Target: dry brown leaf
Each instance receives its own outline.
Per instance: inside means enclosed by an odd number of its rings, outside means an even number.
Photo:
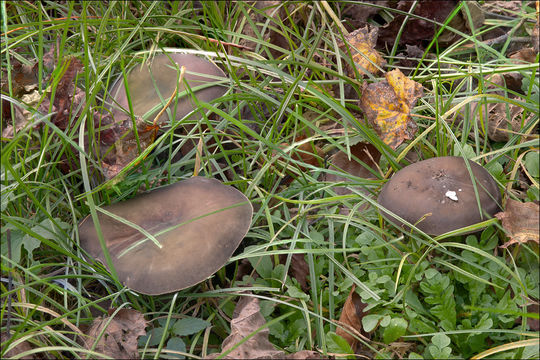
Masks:
[[[410,16],[401,35],[399,43],[402,46],[406,44],[413,45],[421,45],[424,40],[431,41],[435,34],[435,24],[421,19],[417,19]],[[427,0],[418,2],[413,12],[416,15],[433,20],[437,21],[442,23],[454,9],[457,1],[449,1]],[[393,45],[405,19],[405,15],[400,14],[395,16],[393,20],[385,26],[381,28],[379,40],[382,43],[390,44],[390,48]],[[400,1],[393,3],[397,10],[408,12],[413,4],[413,1]]]
[[[458,3],[457,1],[425,0],[417,3],[412,13],[416,16],[411,17],[410,15],[399,40],[399,45],[414,45],[421,46],[425,45],[427,41],[431,41],[435,35],[438,28],[435,22],[444,23],[445,21],[455,8]],[[460,32],[471,33],[471,27],[478,29],[484,22],[484,14],[479,5],[474,2],[467,2],[468,13],[463,6],[461,12],[455,15],[449,22],[448,27]],[[406,14],[396,14],[392,21],[381,28],[379,39],[379,45],[390,47],[394,44],[404,22]],[[438,43],[442,45],[448,45],[462,38],[462,36],[453,31],[445,29],[437,38]],[[401,1],[397,2],[391,2],[390,6],[406,13],[411,13],[411,8],[415,2],[411,1]],[[469,14],[472,21],[472,27],[469,20]],[[434,21],[427,21],[421,18],[425,18]]]
[[[24,64],[12,57],[11,62],[11,77],[12,93],[14,97],[20,97],[22,94],[30,92],[36,88],[38,84],[38,76],[37,72],[38,68],[38,63],[31,65]],[[7,79],[7,72],[3,67],[2,72],[2,91],[9,93],[9,87]]]
[[[437,39],[440,44],[445,45],[449,45],[457,40],[462,39],[461,35],[457,34],[455,30],[465,33],[470,34],[472,33],[472,28],[477,29],[483,25],[485,20],[484,13],[478,3],[470,1],[472,2],[467,2],[467,10],[462,6],[460,13],[453,17],[447,26],[455,31],[451,31],[446,28]],[[435,1],[436,3],[442,3],[439,1]],[[469,15],[471,19],[469,20]]]
[[[356,30],[353,32],[345,36],[346,41],[349,47],[354,62],[359,72],[363,74],[367,72],[375,75],[380,72],[379,67],[381,68],[387,63],[382,56],[375,48],[378,35],[378,28],[368,29],[368,26]],[[354,76],[354,71],[347,69],[350,77]],[[344,48],[344,43],[339,46]]]
[[[483,4],[483,9],[488,12],[495,14],[507,16],[515,16],[515,14],[520,12],[522,8],[523,1],[519,0],[509,0],[511,1],[503,0],[498,0],[494,1],[488,1]]]
[[[310,359],[321,359],[321,357],[319,353],[315,351],[305,350],[303,350],[292,354],[290,354],[285,358],[290,359],[295,359],[299,360]]]
[[[361,320],[367,313],[363,311],[367,306],[367,304],[362,302],[361,298],[355,291],[356,286],[354,283],[343,307],[339,322],[348,326],[352,330],[361,334],[367,337],[367,335],[363,330]],[[341,328],[336,328],[336,334],[337,334],[345,339],[356,353],[359,349],[360,343],[357,339]]]
[[[94,320],[87,334],[90,339],[86,341],[88,350],[93,346],[98,336],[102,333],[105,326],[107,327],[94,348],[96,351],[116,359],[139,359],[138,348],[138,337],[146,334],[145,328],[147,324],[142,314],[136,310],[123,308],[118,311],[115,316],[111,319],[114,309],[109,309],[109,316],[105,317],[99,317]]]
[[[109,114],[102,115],[99,111],[94,111],[93,125],[96,130],[97,144],[90,144],[85,136],[85,149],[95,149],[101,162],[103,175],[108,179],[114,178],[127,165],[139,156],[140,152],[147,148],[154,140],[158,130],[156,126],[149,125],[138,118],[135,123],[139,138],[138,144],[131,119],[120,119],[114,122]],[[36,90],[21,96],[21,101],[32,108],[36,108],[39,113],[54,113],[50,120],[62,130],[70,130],[77,115],[72,112],[85,102],[86,93],[76,86],[76,76],[83,68],[83,63],[78,59],[73,57],[63,61],[64,72],[55,89],[54,102],[51,107],[49,93],[44,97]],[[5,120],[1,137],[12,138],[14,134],[32,121],[32,113],[13,105],[14,114],[11,114],[9,103],[2,101],[2,115]],[[28,92],[29,86],[37,87],[37,63],[33,66],[25,65],[15,62],[13,71],[14,83],[24,91]],[[65,172],[73,171],[80,165],[76,162],[72,162],[68,157],[63,156],[60,166],[61,170]],[[51,48],[44,57],[44,63],[45,67],[53,65],[55,47]]]
[[[31,345],[26,341],[22,341],[5,353],[4,354],[5,359],[15,357],[20,354],[33,349]],[[38,358],[36,353],[31,355],[27,355],[19,358],[25,360],[30,360]],[[7,332],[2,332],[0,335],[2,342],[7,342],[9,336]],[[3,346],[0,352],[3,352],[4,348]]]
[[[324,152],[317,146],[313,145],[312,141],[307,143],[304,143],[291,150],[292,155],[291,157],[295,160],[308,164],[315,166],[320,165],[321,154]],[[283,143],[279,145],[283,149],[287,148],[290,145],[287,143]],[[297,137],[294,142],[298,142],[304,139],[306,137]],[[303,171],[307,170],[305,167],[300,165],[299,168]]]
[[[70,127],[69,121],[70,117],[70,112],[76,109],[85,99],[85,92],[76,86],[75,80],[78,73],[83,69],[83,65],[79,59],[73,57],[66,60],[67,67],[56,88],[56,91],[54,97],[54,105],[56,108],[57,113],[52,118],[53,123],[61,129],[64,130]]]
[[[304,292],[307,292],[310,288],[307,282],[309,275],[309,267],[305,259],[304,254],[292,254],[290,266],[288,273],[290,276],[296,279]],[[279,254],[279,262],[284,265],[288,256],[287,254]]]
[[[536,61],[536,57],[537,51],[536,51],[532,48],[523,48],[518,51],[510,55],[509,58],[513,60],[512,62],[518,64],[529,63],[533,63]]]
[[[529,330],[538,332],[540,329],[540,323],[539,319],[535,319],[530,317],[527,317],[527,324],[529,328]],[[539,304],[537,300],[536,301],[531,299],[528,300],[529,303],[526,310],[529,313],[534,313],[538,314],[540,311]],[[522,323],[522,317],[518,317],[515,321],[516,326],[517,325],[521,325]]]
[[[237,303],[231,322],[231,333],[224,341],[222,345],[222,354],[235,346],[239,342],[254,332],[265,324],[265,320],[261,313],[258,298],[243,296]],[[285,358],[285,353],[275,349],[268,339],[269,333],[269,328],[264,328],[245,342],[229,353],[223,358],[228,359],[240,359]],[[211,354],[208,358],[215,358],[220,354]]]
[[[385,143],[394,149],[398,147],[404,140],[411,139],[416,132],[417,128],[416,124],[411,118],[410,113],[418,98],[422,96],[423,92],[422,86],[418,83],[407,78],[398,68],[385,74],[386,80],[364,86],[362,90],[362,96],[360,100],[360,107],[364,112],[368,121],[374,128]]]
[[[492,141],[507,142],[514,133],[521,133],[522,125],[522,115],[524,111],[523,108],[512,104],[504,103],[488,104],[489,113],[488,118],[488,136]],[[533,114],[529,114],[528,118],[524,121],[524,125],[526,125],[533,120]]]
[[[405,47],[405,51],[398,54],[396,57],[398,59],[398,62],[394,64],[403,71],[405,75],[409,75],[417,66],[419,62],[424,56],[424,50],[415,45],[408,45],[408,43]],[[434,56],[429,53],[424,57],[429,59]]]
[[[531,113],[523,122],[522,115],[524,111],[523,107],[518,106],[504,102],[490,103],[486,105],[481,105],[476,101],[471,108],[472,117],[477,119],[477,121],[481,121],[486,118],[485,113],[487,109],[488,136],[491,141],[502,142],[508,141],[513,134],[522,132],[522,128],[530,122],[534,120]],[[494,74],[486,77],[487,84],[486,91],[503,97],[507,97],[512,99],[516,97],[512,94],[507,94],[503,89],[510,89],[516,92],[521,92],[522,76],[516,72],[502,74]],[[526,58],[526,52],[518,53],[514,55],[516,60]]]
[[[40,96],[36,89],[38,85],[38,63],[31,65],[24,64],[14,58],[11,58],[11,80],[12,94],[14,98],[24,98],[20,101],[30,106],[34,105],[28,101],[37,97],[39,100]],[[2,99],[2,137],[12,139],[13,135],[27,125],[30,119],[29,112],[13,104],[14,115],[12,112],[12,107],[9,101]],[[9,85],[6,68],[2,68],[1,87],[3,92],[9,93]]]
[[[381,10],[379,6],[384,7],[388,6],[388,0],[369,0],[361,2],[345,3],[343,5],[344,7],[340,14],[340,19],[343,20],[343,24],[349,32],[353,30],[353,29],[357,29],[366,25],[368,20],[378,13]],[[370,3],[378,5],[377,7],[368,5],[366,3]]]
[[[372,144],[360,142],[350,147],[350,152],[353,157],[349,160],[347,153],[340,151],[334,154],[330,159],[331,169],[345,172],[354,176],[366,179],[375,179],[375,177],[367,168],[354,158],[355,157],[373,169],[377,169],[377,164],[380,158],[381,154]],[[333,182],[341,182],[346,181],[351,182],[348,178],[339,175],[331,174],[326,174],[326,181]],[[353,193],[348,187],[337,187],[334,191],[339,195],[343,195]]]
[[[245,338],[250,335],[265,324],[265,320],[261,313],[258,298],[243,296],[238,302],[234,311],[231,323],[231,334],[226,338],[222,344],[222,353],[218,353],[210,354],[207,358],[213,359],[228,351]],[[318,352],[305,350],[292,354],[286,354],[282,351],[277,351],[268,339],[269,333],[269,328],[264,328],[245,342],[223,357],[225,359],[320,359]]]
[[[139,117],[135,120],[138,137],[138,143],[132,124],[132,120],[125,120],[113,124],[103,135],[100,148],[102,155],[105,155],[102,162],[103,171],[106,178],[111,179],[119,174],[122,169],[139,156],[142,151],[143,151],[154,142],[159,127],[147,124]],[[109,118],[105,118],[101,120],[109,120]],[[113,140],[113,143],[108,143]]]
[[[283,22],[283,19],[287,19],[287,14],[280,1],[272,0],[266,0],[262,1],[252,1],[248,3],[255,9],[250,12],[250,16],[254,24],[256,24],[258,32],[265,30],[265,32],[261,34],[265,41],[277,46],[286,50],[289,49],[289,42],[281,33],[272,29],[273,27],[277,27],[277,24]],[[257,39],[258,36],[248,21],[243,22],[241,21],[238,23],[243,23],[242,34]],[[242,36],[239,42],[240,46],[255,50],[258,43]],[[270,47],[270,54],[275,58],[279,57],[282,53],[282,52]],[[270,26],[262,26],[270,18]],[[265,56],[267,54],[263,53],[261,55]],[[261,14],[261,10],[265,15]]]
[[[3,119],[6,119],[6,123],[3,127],[2,132],[2,138],[12,139],[15,133],[18,132],[26,126],[29,122],[29,118],[25,115],[29,112],[14,104],[13,103],[13,107],[14,113],[11,112],[10,102],[2,100],[2,106],[6,111],[5,116],[3,113]]]
[[[70,124],[68,124],[70,112],[77,108],[85,99],[85,92],[76,87],[75,80],[77,73],[83,69],[83,65],[79,59],[73,57],[68,59],[64,62],[65,70],[55,89],[54,102],[51,108],[50,103],[50,94],[43,95],[38,92],[38,78],[39,62],[35,62],[34,65],[24,65],[14,59],[12,61],[12,69],[11,73],[13,92],[13,96],[21,98],[21,101],[30,107],[35,108],[40,113],[52,113],[51,121],[61,129],[64,130],[68,128]],[[31,121],[32,115],[29,111],[15,108],[15,114],[11,114],[10,108],[9,104],[3,101],[3,120],[6,119],[6,126],[3,131],[3,135],[9,138],[13,136],[13,133],[19,130]],[[53,46],[43,57],[43,65],[47,68],[53,64],[55,47]],[[2,89],[7,92],[7,82],[4,75],[2,78]]]
[[[528,241],[533,241],[539,244],[539,223],[540,219],[539,210],[539,205],[532,202],[523,203],[519,201],[508,199],[506,204],[506,208],[504,212],[500,212],[495,215],[501,222],[511,240],[500,246],[501,248],[505,248],[510,245],[524,243]]]
[[[305,142],[290,150],[291,158],[299,162],[315,166],[322,166],[323,150],[311,142]],[[301,172],[307,171],[305,166],[289,163],[286,169],[279,169],[285,171],[288,176],[282,180],[282,184],[286,185],[290,183],[298,176],[296,171],[287,169],[293,165],[298,168]],[[295,138],[294,142],[300,142],[306,138],[303,134]],[[282,143],[279,145],[281,149],[286,149],[290,145],[287,143]],[[273,152],[273,156],[277,156],[277,152]],[[281,164],[275,164],[281,167]]]
[[[416,344],[412,342],[400,342],[396,341],[389,344],[388,345],[387,349],[391,352],[396,355],[398,359],[404,359],[407,353],[410,353],[412,349],[416,346]]]
[[[363,165],[354,158],[354,156],[371,168],[377,170],[377,164],[381,155],[377,149],[372,145],[368,143],[358,143],[350,147],[350,151],[353,156],[349,161],[347,153],[340,151],[330,157],[330,169],[335,170],[342,171],[360,178],[369,179],[377,178]],[[352,182],[349,178],[340,175],[332,174],[326,174],[325,180],[329,182]],[[354,193],[350,186],[337,186],[333,188],[337,195],[344,195]],[[354,187],[355,190],[367,195],[370,193],[361,187]],[[348,214],[350,210],[342,205],[339,212],[343,214]],[[370,204],[365,204],[358,208],[358,211],[365,211]]]
[[[523,122],[523,107],[505,102],[492,103],[485,105],[480,105],[477,101],[471,108],[471,115],[479,121],[481,121],[486,118],[485,114],[487,109],[488,134],[489,140],[502,142],[508,141],[513,134],[522,132],[522,128],[534,120],[532,113]],[[518,93],[522,93],[521,89],[523,76],[517,72],[512,72],[501,74],[494,74],[486,77],[487,84],[486,91],[490,91],[494,94],[512,99],[516,98],[515,94],[506,93],[505,89],[509,89]],[[512,62],[517,64],[524,63],[531,63],[536,61],[536,54],[532,48],[524,48],[510,55]],[[478,108],[478,115],[475,114]]]

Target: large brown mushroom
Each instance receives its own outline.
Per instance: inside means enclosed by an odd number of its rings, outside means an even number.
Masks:
[[[162,247],[161,249],[137,229],[101,212],[98,213],[99,221],[112,262],[120,280],[128,287],[140,293],[155,295],[181,290],[201,282],[222,267],[233,253],[249,229],[252,215],[252,205],[243,193],[232,187],[224,185],[218,180],[199,177],[193,177],[174,184],[159,188],[129,200],[104,207],[103,209],[142,228],[155,237]],[[81,246],[91,255],[106,264],[92,217],[88,216],[79,223],[79,234]]]
[[[219,85],[219,81],[225,78],[224,72],[218,67],[205,59],[191,54],[170,53],[166,54],[158,54],[150,61],[150,65],[137,66],[130,71],[127,77],[127,81],[133,112],[137,116],[143,116],[152,109],[161,104],[165,105],[174,92],[178,83],[181,67],[185,66],[185,74],[182,82],[178,88],[178,95],[186,89],[185,84],[186,81],[199,101],[208,102],[224,95],[227,90],[227,86],[223,84]],[[113,86],[110,92],[109,105],[116,119],[121,114],[129,114],[129,107],[123,77],[120,77]],[[175,120],[181,119],[194,109],[195,105],[190,95],[186,94],[177,101],[173,101],[169,107],[173,112],[176,108]],[[162,126],[168,123],[168,116],[165,111],[157,121],[158,125]],[[153,121],[155,116],[160,112],[163,106],[158,106],[149,116],[148,120]]]
[[[475,162],[469,161],[478,194],[480,209],[478,205],[471,177],[463,158],[459,157],[448,156],[433,158],[415,163],[400,170],[384,185],[378,197],[378,203],[384,207],[387,211],[382,210],[382,215],[391,222],[407,230],[411,229],[391,214],[392,213],[412,224],[425,233],[432,235],[439,235],[486,220],[491,217],[501,209],[501,195],[496,183],[488,171]]]

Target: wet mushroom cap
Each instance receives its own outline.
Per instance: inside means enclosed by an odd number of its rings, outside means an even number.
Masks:
[[[208,102],[224,95],[228,88],[225,84],[218,85],[219,79],[225,78],[224,72],[217,66],[205,59],[191,54],[169,53],[167,54],[159,54],[149,61],[149,65],[137,65],[128,74],[127,81],[134,114],[141,117],[157,105],[161,104],[165,105],[174,92],[178,81],[181,67],[185,66],[186,70],[183,81],[178,90],[178,95],[186,89],[185,84],[186,80],[198,101]],[[110,96],[115,100],[108,99],[109,106],[116,117],[123,113],[129,114],[129,107],[123,78],[121,75],[111,89]],[[181,119],[194,109],[196,105],[189,93],[179,98],[177,102],[173,100],[169,107],[173,112],[176,108],[175,120]],[[159,118],[158,124],[162,126],[168,123],[168,115],[165,111]],[[152,121],[163,107],[158,107],[147,120]]]
[[[163,247],[161,249],[149,239],[119,257],[129,246],[147,238],[140,231],[98,211],[99,222],[116,271],[121,281],[128,287],[140,293],[155,295],[181,290],[201,282],[221,268],[229,259],[249,229],[252,215],[252,205],[242,193],[233,187],[224,185],[218,180],[199,177],[194,177],[183,181],[156,189],[126,201],[104,207],[104,209],[141,227],[153,235],[165,229],[175,228],[155,237]],[[106,264],[92,218],[88,216],[79,223],[79,233],[81,246],[91,255]]]
[[[378,203],[391,212],[412,224],[424,232],[435,236],[486,220],[493,216],[496,212],[501,211],[501,194],[494,179],[485,168],[469,160],[470,167],[475,180],[481,207],[479,210],[470,174],[462,157],[447,156],[433,158],[412,164],[398,171],[383,187],[378,197]],[[382,215],[391,222],[409,231],[411,229],[388,212],[381,210]]]

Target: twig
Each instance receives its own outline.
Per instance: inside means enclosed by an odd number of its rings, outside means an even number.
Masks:
[[[498,45],[506,41],[510,37],[515,33],[516,29],[518,29],[525,23],[526,19],[521,19],[521,21],[514,27],[504,34],[489,40],[482,41],[482,43],[488,46]],[[531,41],[530,37],[516,37],[512,38],[512,42],[526,43]],[[463,47],[470,48],[474,47],[474,44],[467,44]]]

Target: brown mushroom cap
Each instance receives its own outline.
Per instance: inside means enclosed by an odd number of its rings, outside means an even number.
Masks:
[[[127,77],[127,81],[134,114],[141,117],[157,105],[166,103],[173,94],[176,87],[181,66],[185,66],[186,70],[182,84],[179,86],[178,93],[184,91],[186,81],[199,101],[208,102],[224,95],[227,90],[225,84],[208,86],[226,77],[224,72],[214,64],[200,57],[191,54],[170,53],[156,55],[151,61],[150,65],[136,66],[132,69]],[[115,117],[123,113],[129,113],[129,109],[123,77],[121,76],[112,87],[110,93],[114,101],[109,98],[110,107]],[[194,109],[195,105],[190,95],[188,94],[179,98],[177,103],[174,99],[169,107],[173,112],[176,107],[176,120],[181,119]],[[162,126],[168,123],[168,116],[165,111],[159,118],[157,123]],[[149,118],[151,122],[162,108],[160,106]],[[196,90],[200,86],[204,86],[203,88]],[[160,99],[160,95],[164,102]]]
[[[161,249],[149,239],[119,257],[122,252],[132,245],[147,238],[140,231],[98,211],[100,225],[115,268],[120,279],[126,286],[140,293],[155,295],[181,290],[201,282],[222,267],[231,256],[249,229],[253,210],[251,204],[244,194],[232,187],[224,185],[218,180],[199,177],[193,177],[146,193],[129,200],[104,207],[104,209],[141,227],[153,235],[161,231],[175,226],[174,230],[155,236],[162,246]],[[92,218],[88,216],[79,223],[79,233],[81,246],[91,255],[106,264]]]
[[[391,212],[412,224],[424,232],[431,235],[438,235],[486,220],[500,210],[501,196],[500,192],[495,181],[486,169],[470,160],[469,163],[475,180],[482,211],[479,211],[470,174],[462,157],[447,156],[433,158],[412,164],[398,171],[383,187],[378,198],[378,203]],[[391,222],[405,229],[411,229],[384,210],[381,214]]]

